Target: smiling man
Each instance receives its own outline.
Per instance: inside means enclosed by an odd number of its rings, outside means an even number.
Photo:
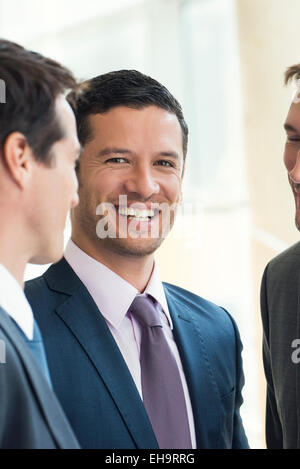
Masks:
[[[271,261],[267,266],[264,273],[261,290],[261,308],[264,333],[263,344],[263,354],[267,387],[266,432],[266,439],[268,448],[282,448],[287,449],[300,448],[300,415],[299,392],[300,384],[299,363],[300,323],[299,319],[300,243],[294,245]],[[290,186],[295,200],[295,219],[296,227],[300,230],[300,92],[299,84],[300,73],[300,65],[290,67],[286,72],[285,79],[286,84],[295,79],[297,90],[289,110],[284,126],[286,133],[286,141],[284,155],[284,161]]]
[[[72,210],[72,237],[67,246],[64,260],[53,266],[40,278],[27,282],[26,293],[37,316],[41,329],[46,332],[46,347],[54,387],[83,448],[248,448],[239,412],[243,382],[240,339],[235,323],[225,310],[181,288],[161,282],[154,255],[173,225],[177,208],[182,198],[182,185],[187,147],[188,130],[179,104],[166,88],[153,79],[138,72],[125,70],[105,74],[84,83],[68,97],[76,116],[80,142],[84,149],[78,171],[80,204]]]

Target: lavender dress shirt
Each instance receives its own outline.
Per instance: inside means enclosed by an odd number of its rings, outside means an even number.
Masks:
[[[114,272],[81,250],[73,241],[69,240],[65,252],[64,257],[87,289],[101,312],[121,352],[142,399],[140,356],[141,328],[138,321],[127,312],[133,300],[139,292],[138,290]],[[146,289],[143,293],[152,295],[160,305],[164,332],[177,364],[182,382],[186,402],[192,447],[196,449],[196,439],[193,414],[189,393],[184,372],[178,350],[172,332],[173,327],[162,282],[155,262],[154,267]]]

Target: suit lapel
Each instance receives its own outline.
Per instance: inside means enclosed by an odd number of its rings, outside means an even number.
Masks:
[[[196,434],[197,448],[209,448],[216,444],[219,439],[218,431],[219,427],[220,410],[218,406],[220,400],[215,379],[207,353],[205,335],[201,332],[205,332],[205,323],[201,324],[201,315],[194,317],[192,311],[182,302],[175,298],[171,291],[169,291],[167,285],[164,285],[167,300],[174,327],[173,332],[182,362],[186,378],[192,405]]]
[[[56,312],[75,336],[105,384],[123,419],[130,433],[138,448],[154,448],[158,447],[152,428],[141,399],[131,375],[120,351],[104,319],[88,291],[64,259],[51,270],[49,275],[45,274],[48,285],[52,288],[57,289],[57,280],[64,279],[59,286],[59,291],[63,290],[71,296],[57,308]]]
[[[35,393],[36,398],[40,406],[45,419],[48,425],[49,431],[52,435],[58,447],[65,448],[72,446],[73,448],[78,447],[77,443],[69,425],[51,388],[42,374],[22,336],[4,310],[0,307],[0,325],[7,336],[15,348],[23,365],[26,370],[27,374]]]

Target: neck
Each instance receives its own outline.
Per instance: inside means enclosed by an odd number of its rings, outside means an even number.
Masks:
[[[26,265],[28,258],[22,250],[20,244],[20,237],[15,235],[15,239],[13,238],[13,234],[3,233],[3,231],[0,235],[0,262],[14,277],[17,281],[23,290],[24,285],[23,278]],[[17,230],[16,233],[20,233]]]
[[[154,258],[153,254],[139,257],[121,254],[109,250],[96,248],[93,244],[86,239],[77,239],[77,237],[72,234],[72,241],[89,256],[100,262],[125,280],[133,286],[140,292],[144,291],[148,283],[152,273],[154,265]]]

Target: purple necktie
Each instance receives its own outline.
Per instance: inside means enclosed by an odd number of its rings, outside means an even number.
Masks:
[[[137,296],[134,300],[129,310],[136,318],[140,323],[142,327],[142,332],[140,356],[142,389],[144,405],[160,448],[163,449],[192,449],[186,405],[181,379],[175,359],[169,347],[165,336],[163,332],[162,325],[160,318],[160,313],[154,303],[155,301],[149,296]]]

